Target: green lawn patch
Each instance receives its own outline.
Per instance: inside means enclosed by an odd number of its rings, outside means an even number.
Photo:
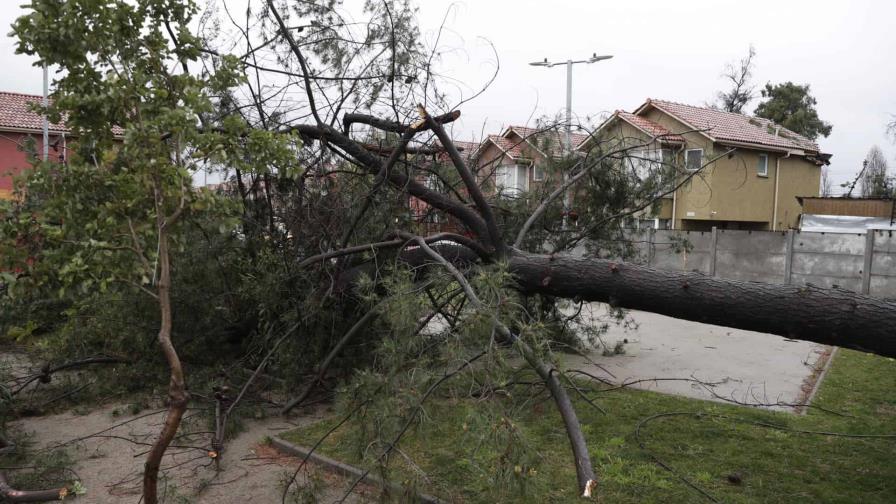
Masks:
[[[839,416],[813,409],[804,416],[739,407],[637,390],[621,390],[590,394],[609,413],[605,416],[579,398],[574,397],[600,481],[598,492],[601,502],[624,503],[712,502],[680,479],[679,475],[721,502],[794,502],[891,503],[896,495],[896,438],[858,438],[794,432],[798,430],[859,435],[896,433],[896,361],[842,349],[836,355],[814,404],[850,416]],[[374,473],[456,502],[581,502],[575,493],[576,479],[566,434],[548,396],[529,397],[525,390],[514,389],[514,396],[477,401],[450,394],[430,398],[419,421],[398,444],[401,452],[392,454],[386,473],[370,462],[374,451],[361,445],[357,423],[348,421],[319,446],[320,453],[363,467],[374,466]],[[305,446],[311,446],[339,420],[335,417],[282,435],[286,440]],[[485,409],[515,413],[507,416],[481,413]],[[677,475],[659,466],[653,456],[675,469]],[[640,448],[637,426],[646,450]]]

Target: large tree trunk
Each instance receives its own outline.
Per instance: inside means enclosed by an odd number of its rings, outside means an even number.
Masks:
[[[896,303],[840,289],[824,289],[816,287],[747,282],[715,278],[696,273],[664,271],[615,261],[559,255],[553,256],[534,254],[514,250],[509,257],[510,268],[517,278],[519,288],[525,292],[609,303],[615,306],[648,311],[682,319],[774,334],[796,339],[850,348],[896,358]]]

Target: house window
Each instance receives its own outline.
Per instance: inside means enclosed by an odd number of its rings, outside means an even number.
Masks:
[[[545,178],[545,173],[544,168],[538,165],[533,165],[533,175],[532,177],[533,181],[542,182]]]
[[[496,171],[496,186],[499,192],[505,195],[511,196],[515,196],[528,190],[528,167],[524,165],[500,165]]]
[[[702,167],[703,149],[688,149],[685,153],[685,166],[687,170],[694,171],[698,170]]]
[[[634,152],[630,158],[631,165],[638,180],[643,181],[655,174],[660,173],[664,162],[667,160],[667,149],[649,149]]]
[[[758,155],[757,175],[763,177],[768,177],[768,155],[764,153]]]

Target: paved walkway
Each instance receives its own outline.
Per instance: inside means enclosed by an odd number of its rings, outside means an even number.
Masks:
[[[602,348],[590,352],[587,357],[571,356],[565,362],[566,369],[580,369],[617,383],[658,378],[662,380],[641,382],[631,385],[640,388],[704,399],[765,405],[773,409],[794,410],[787,405],[806,402],[829,352],[829,347],[812,343],[787,339],[773,335],[681,320],[646,312],[632,311],[628,314],[639,327],[627,329],[611,323],[608,332],[600,337],[612,349],[617,342],[622,341],[623,354],[605,356]],[[594,303],[589,306],[591,319],[598,323],[607,317],[606,305]]]

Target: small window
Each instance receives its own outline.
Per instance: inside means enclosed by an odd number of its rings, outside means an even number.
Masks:
[[[763,153],[758,155],[757,175],[763,177],[768,177],[768,155]]]
[[[532,180],[538,182],[542,182],[545,178],[545,172],[542,166],[537,165],[533,165],[533,173]]]
[[[702,167],[703,149],[690,149],[685,151],[685,165],[686,169],[690,171],[694,171],[698,170]]]

